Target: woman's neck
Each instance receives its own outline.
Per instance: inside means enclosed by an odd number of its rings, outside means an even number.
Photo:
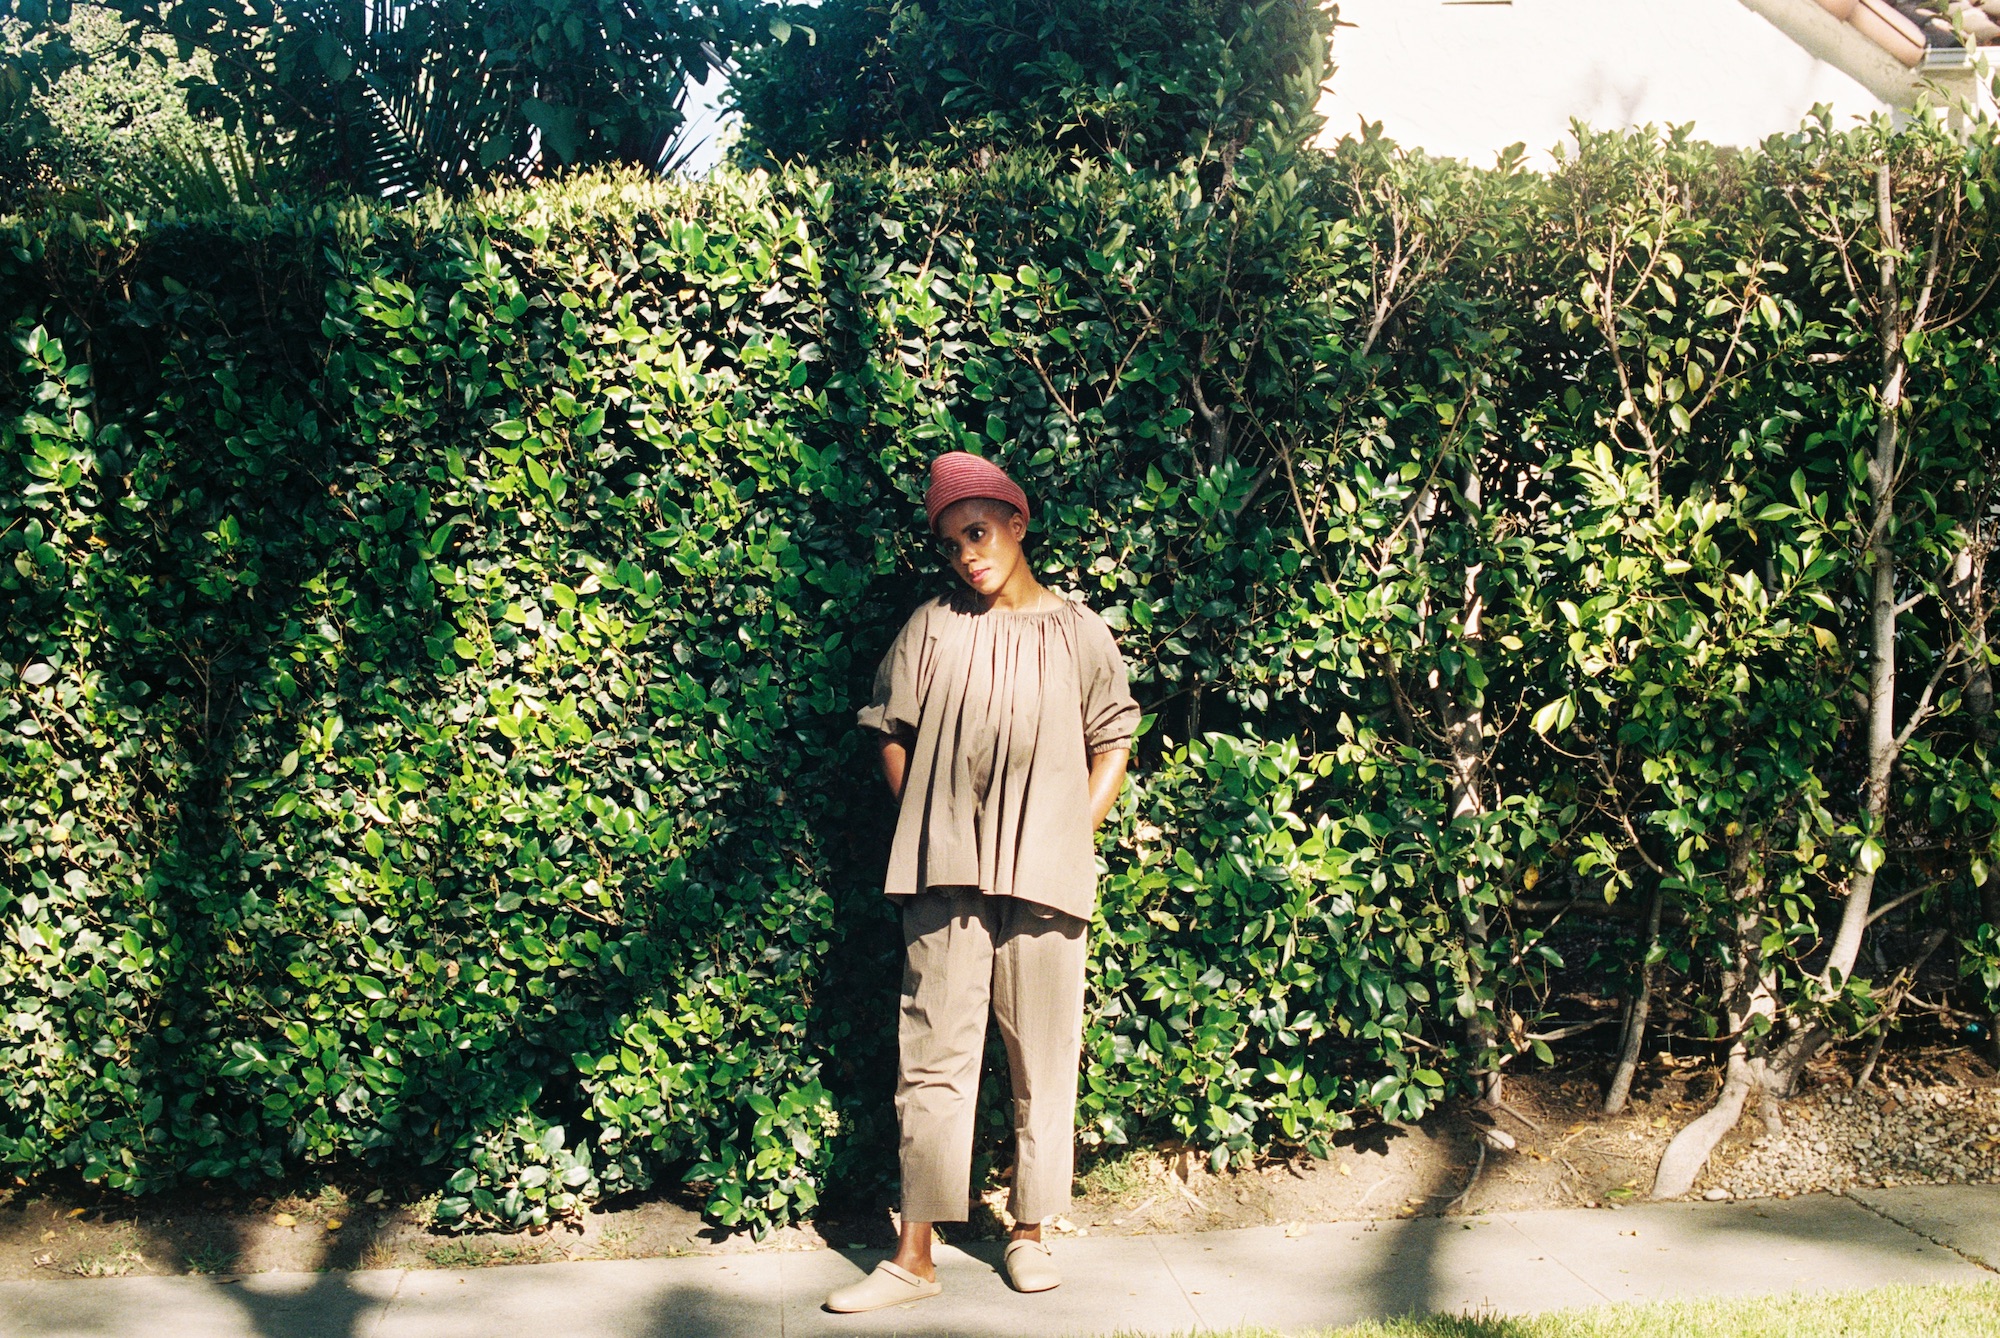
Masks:
[[[1037,582],[1024,564],[1013,577],[991,597],[974,595],[986,610],[1033,612],[1044,608],[1053,597]]]

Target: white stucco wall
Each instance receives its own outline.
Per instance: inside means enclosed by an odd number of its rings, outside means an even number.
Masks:
[[[1567,138],[1572,116],[1601,128],[1694,121],[1697,135],[1715,142],[1746,146],[1795,127],[1816,103],[1830,103],[1839,125],[1882,109],[1883,104],[1853,78],[1814,56],[1739,0],[1513,0],[1509,3],[1447,3],[1443,0],[1340,0],[1341,27],[1335,35],[1333,85],[1321,104],[1327,139],[1353,133],[1361,119],[1381,121],[1388,136],[1404,144],[1485,164],[1511,143],[1526,143],[1533,162],[1546,163],[1548,149]]]

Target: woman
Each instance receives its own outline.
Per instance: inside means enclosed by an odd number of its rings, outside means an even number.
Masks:
[[[1038,584],[1022,549],[1030,516],[1027,496],[1001,469],[978,457],[954,451],[934,460],[925,501],[929,524],[962,587],[917,609],[887,653],[859,723],[879,734],[883,775],[901,807],[884,891],[902,905],[906,954],[900,1018],[898,1084],[902,1209],[898,1250],[865,1279],[832,1293],[829,1310],[868,1311],[937,1295],[932,1223],[967,1219],[977,1086],[989,1007],[1006,1043],[1015,1107],[1016,1158],[1009,1208],[1015,1222],[1004,1256],[1008,1280],[1023,1293],[1054,1288],[1061,1278],[1042,1236],[1042,1223],[1069,1206],[1088,923],[1095,899],[1094,834],[1119,792],[1139,717],[1122,660],[1102,618]]]

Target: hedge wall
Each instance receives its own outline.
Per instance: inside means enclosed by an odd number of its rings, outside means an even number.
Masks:
[[[1681,1024],[1732,1041],[1718,978],[1746,913],[1723,813],[1769,812],[1769,859],[1820,859],[1821,881],[1778,870],[1749,914],[1794,998],[1864,841],[1910,844],[1823,800],[1803,827],[1735,770],[1704,792],[1687,758],[1748,755],[1765,724],[1721,721],[1712,673],[1801,685],[1783,765],[1832,793],[1856,764],[1809,709],[1864,665],[1841,633],[1859,562],[1839,539],[1739,541],[1774,511],[1828,388],[1801,388],[1815,317],[1757,268],[1736,218],[1755,174],[1684,144],[1609,139],[1553,178],[1403,160],[1371,140],[1317,164],[1250,147],[1231,195],[1205,196],[1197,175],[1135,176],[1014,157],[974,175],[810,171],[682,185],[612,177],[395,213],[367,207],[164,221],[14,223],[0,240],[0,314],[18,351],[0,396],[0,1158],[134,1192],[364,1163],[441,1188],[448,1223],[544,1223],[599,1195],[674,1178],[700,1186],[717,1221],[761,1228],[811,1210],[831,1179],[878,1186],[886,1175],[898,936],[878,883],[891,813],[852,713],[902,617],[944,582],[916,525],[925,461],[953,446],[999,455],[1042,505],[1031,548],[1047,582],[1085,595],[1119,629],[1148,718],[1135,779],[1106,831],[1080,1130],[1086,1144],[1178,1137],[1224,1161],[1317,1146],[1361,1111],[1415,1119],[1446,1091],[1539,1053],[1566,993],[1600,1010],[1672,974]],[[1927,752],[1930,863],[1903,882],[1974,941],[1979,898],[1966,854],[1992,839],[1982,752]],[[1604,672],[1669,586],[1710,604],[1773,563],[1810,574],[1768,595],[1753,628],[1643,682]],[[1706,366],[1662,394],[1621,388],[1620,348]],[[1797,1007],[1807,1019],[1887,1017],[1876,992],[1842,978]],[[1662,932],[1575,917],[1625,894],[1681,906]],[[1598,325],[1586,286],[1651,247],[1651,267]],[[1575,234],[1619,213],[1657,220],[1598,253]],[[1643,645],[1699,650],[1686,608]]]
[[[930,453],[1002,441],[1046,508],[1040,545],[1050,571],[1113,614],[1188,566],[1188,611],[1255,586],[1265,564],[1203,551],[1200,515],[1161,480],[1184,473],[1177,357],[1142,359],[1086,449],[1009,341],[1023,327],[1066,349],[1063,386],[1101,395],[1124,348],[1043,308],[1074,302],[1052,260],[1111,274],[1159,262],[1112,237],[1151,202],[1027,166],[974,199],[906,198],[879,182],[751,181],[707,189],[599,180],[447,214],[276,214],[152,227],[16,230],[1,282],[23,363],[7,382],[4,768],[6,1059],[0,1070],[0,1146],[20,1169],[67,1168],[132,1191],[350,1159],[437,1164],[446,1215],[535,1221],[671,1168],[711,1183],[720,1220],[756,1222],[813,1207],[844,1102],[875,1120],[895,971],[893,920],[878,894],[885,804],[851,714],[889,635],[938,581],[912,519]],[[1161,1021],[1185,1026],[1200,1006],[1185,1002],[1100,1028],[1089,1116],[1113,1136],[1168,1114],[1182,1075],[1158,1071]],[[1182,669],[1140,670],[1156,698]],[[1332,1127],[1314,1100],[1305,1133]],[[1232,1019],[1202,1023],[1215,1048]]]

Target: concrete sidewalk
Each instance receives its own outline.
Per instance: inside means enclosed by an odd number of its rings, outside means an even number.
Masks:
[[[1870,1191],[1778,1201],[1641,1205],[1617,1211],[1579,1210],[1317,1224],[1296,1238],[1275,1227],[1199,1234],[1061,1240],[1055,1250],[1069,1281],[1051,1294],[1015,1296],[999,1276],[997,1244],[940,1250],[943,1297],[869,1316],[834,1316],[818,1308],[826,1292],[872,1267],[880,1251],[817,1251],[430,1271],[250,1275],[239,1280],[186,1277],[0,1284],[0,1338],[480,1338],[525,1332],[540,1338],[804,1338],[822,1335],[1048,1335],[1171,1334],[1248,1324],[1289,1331],[1412,1312],[1526,1313],[1616,1301],[1860,1288],[1893,1283],[2000,1281],[2000,1185]]]

